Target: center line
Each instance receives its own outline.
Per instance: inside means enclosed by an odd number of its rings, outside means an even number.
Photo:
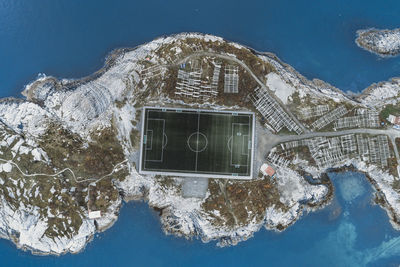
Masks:
[[[195,172],[197,172],[197,168],[198,152],[199,135],[199,131],[200,115],[200,111],[197,112],[199,112],[198,114],[198,118],[197,133],[196,151],[196,157],[195,168]]]

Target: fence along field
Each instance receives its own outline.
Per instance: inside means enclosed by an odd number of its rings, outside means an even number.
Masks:
[[[254,114],[249,112],[235,112],[182,109],[160,108],[145,107],[143,112],[142,129],[142,143],[140,161],[140,173],[147,174],[159,174],[185,176],[251,179],[252,175],[254,136]]]

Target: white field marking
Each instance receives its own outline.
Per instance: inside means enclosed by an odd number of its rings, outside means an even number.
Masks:
[[[243,136],[242,141],[242,153],[240,154],[248,156],[250,154],[248,153],[249,147],[249,135],[243,135],[242,138]],[[246,138],[246,143],[245,141]]]
[[[142,128],[144,128],[144,124],[146,117],[152,111],[161,112],[167,112],[171,113],[176,112],[188,114],[194,114],[198,113],[207,115],[220,116],[246,116],[253,121],[252,135],[252,139],[254,139],[255,131],[255,123],[254,125],[255,116],[254,112],[243,111],[239,111],[215,110],[195,109],[185,108],[172,108],[158,107],[144,106],[143,109]],[[194,177],[210,177],[210,175],[215,178],[226,178],[235,179],[236,176],[232,176],[232,172],[227,175],[221,175],[221,172],[197,171],[198,172],[179,170],[167,170],[163,169],[151,168],[151,170],[145,170],[145,165],[142,169],[142,165],[140,163],[139,168],[139,173],[144,174],[177,175],[175,176]],[[243,176],[236,174],[238,179],[251,179],[252,175],[252,171],[248,176],[244,175]],[[146,150],[145,152],[140,154],[140,162],[145,164],[145,160],[143,160],[142,156],[146,157]],[[247,160],[247,165],[241,165],[247,168],[246,175],[250,167],[249,164],[250,158],[248,155]],[[254,142],[250,141],[252,152],[254,154]],[[142,131],[141,139],[143,145],[143,136],[145,131]],[[251,160],[251,170],[254,163]],[[250,122],[246,125],[250,126]],[[146,112],[147,109],[150,112]],[[228,150],[229,148],[229,142],[228,144]]]
[[[232,154],[232,142],[233,136],[231,136],[228,140],[227,145],[228,149]]]
[[[220,177],[218,175],[218,174],[227,178],[227,177],[232,175],[232,172],[220,172],[202,171],[198,171],[194,172],[193,170],[186,170],[172,169],[168,169],[168,171],[165,171],[165,169],[159,169],[155,168],[148,171],[143,171],[144,174],[153,174],[170,175],[174,175],[186,177],[196,177],[196,173],[197,174],[201,175],[198,177],[206,177],[211,178],[215,176],[213,174],[217,175],[216,178]],[[242,175],[246,177],[245,173],[239,173],[239,175]],[[207,175],[208,174],[213,175],[212,177],[208,176],[204,176],[203,174]]]
[[[199,134],[200,118],[200,112],[198,112],[198,116],[197,129],[197,140],[196,145],[197,143],[196,148],[197,146],[196,151],[196,156],[195,161],[196,159],[195,166],[195,172],[197,172],[198,158],[198,146]]]
[[[145,110],[149,110],[148,114],[149,113],[153,111],[156,112],[161,112],[159,111],[170,113],[174,113],[178,111],[179,113],[192,114],[196,114],[199,112],[203,115],[213,115],[234,116],[243,116],[247,115],[249,117],[256,114],[253,112],[246,111],[224,110],[220,110],[200,109],[180,108],[174,108],[156,107],[144,106],[143,109]]]
[[[235,125],[247,125],[250,129],[250,125],[249,123],[245,124],[247,123],[232,123],[232,134],[231,155],[231,160],[230,162],[231,166],[235,166],[236,168],[236,166],[241,167],[248,166],[248,164],[244,165],[238,164],[234,164],[232,163],[233,153],[233,146],[234,146],[233,142],[233,138]],[[246,158],[248,159],[248,155],[246,155]],[[242,154],[242,152],[239,153]],[[245,160],[247,161],[249,160],[247,160]],[[240,133],[241,135],[241,132]]]
[[[161,159],[159,160],[148,160],[147,157],[146,148],[145,150],[144,165],[147,162],[163,162],[163,158],[164,144],[164,136],[166,136],[165,131],[165,119],[156,119],[148,118],[147,121],[152,121],[150,120],[157,121],[163,121],[162,141],[161,148]],[[149,131],[148,128],[148,124],[147,122],[146,128],[146,132]],[[144,168],[146,168],[145,166]]]
[[[168,143],[168,138],[166,134],[164,132],[163,137],[163,141],[162,145],[163,147],[163,151],[165,149]],[[165,141],[164,143],[164,139],[165,137]]]
[[[152,146],[153,140],[152,142],[153,138],[153,130],[147,130],[146,135],[146,150],[152,151],[150,150],[152,150]],[[148,148],[149,136],[149,134],[147,133],[151,132],[151,140],[150,138],[151,143],[150,148]]]
[[[195,153],[204,151],[207,148],[208,144],[208,140],[206,136],[204,134],[200,132],[195,132],[191,134],[187,140],[187,144],[190,150]],[[204,137],[206,142],[205,146],[200,150],[199,151],[198,143],[198,139],[200,135]],[[197,138],[196,149],[192,148],[189,141],[192,137],[193,135],[197,135]]]

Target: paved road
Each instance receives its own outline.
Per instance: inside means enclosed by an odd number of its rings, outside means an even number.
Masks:
[[[391,128],[389,129],[370,129],[361,128],[357,129],[352,129],[339,131],[327,132],[311,132],[300,135],[276,135],[269,132],[263,132],[259,133],[258,138],[259,145],[257,146],[265,149],[259,153],[267,154],[272,148],[281,143],[311,138],[316,137],[331,137],[344,135],[351,134],[360,134],[383,135],[387,135],[391,141],[394,149],[395,155],[399,164],[400,164],[400,159],[397,147],[395,143],[395,138],[400,138],[400,131]]]
[[[266,86],[253,72],[247,65],[240,60],[235,57],[227,55],[222,55],[217,53],[204,51],[198,51],[200,52],[195,52],[181,59],[177,62],[175,64],[179,65],[194,57],[204,56],[208,56],[221,58],[227,60],[232,61],[238,64],[244,68],[255,80],[259,85],[262,88],[266,90],[270,91]],[[274,93],[271,93],[271,94],[284,110],[296,123],[305,133],[310,132],[297,118],[297,117],[293,115],[291,111],[282,103],[280,99],[276,97]]]
[[[265,157],[265,156],[272,148],[281,143],[291,141],[306,139],[320,136],[329,137],[351,134],[360,134],[383,135],[387,135],[392,143],[397,161],[400,164],[399,152],[395,143],[395,138],[400,138],[400,131],[391,128],[389,129],[352,129],[340,131],[328,132],[310,132],[292,113],[274,94],[271,94],[280,105],[301,128],[304,132],[304,134],[298,135],[275,135],[268,131],[259,131],[258,142],[258,147],[264,149],[258,149],[257,153],[260,159]],[[174,63],[174,65],[179,65],[194,57],[207,56],[216,57],[235,62],[244,68],[255,80],[260,86],[262,88],[269,91],[265,84],[259,79],[247,65],[235,57],[206,51],[198,51],[200,52],[195,52],[185,57]]]

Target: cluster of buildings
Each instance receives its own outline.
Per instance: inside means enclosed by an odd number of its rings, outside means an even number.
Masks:
[[[218,96],[218,87],[222,65],[220,62],[214,62],[214,67],[211,81],[203,77],[203,70],[201,66],[201,62],[198,60],[192,60],[187,63],[182,64],[178,71],[175,95],[183,96],[198,99],[200,98],[205,100]],[[224,93],[239,93],[239,66],[235,65],[226,65],[224,73]]]
[[[282,144],[281,146],[283,150],[293,149],[302,146],[307,146],[310,152],[312,159],[314,160],[318,167],[323,168],[331,167],[343,163],[343,161],[358,155],[361,159],[371,163],[375,163],[379,164],[383,167],[388,167],[388,160],[391,156],[388,138],[386,135],[370,136],[359,134],[349,134],[340,136],[327,138],[328,137],[318,137],[297,141],[293,141]]]
[[[351,128],[375,128],[379,127],[379,115],[377,111],[369,109],[363,109],[361,108],[356,110],[355,115],[356,116],[351,116],[340,118],[334,123],[334,128],[336,129]]]
[[[384,167],[388,167],[388,160],[391,156],[387,135],[370,136],[361,134],[349,134],[335,137],[320,137],[288,142],[281,145],[282,149],[288,151],[295,148],[304,146],[309,149],[310,155],[318,167],[324,168],[340,164],[345,160],[358,155],[362,159],[368,162],[377,163]],[[224,93],[239,93],[239,66],[226,64],[223,68],[222,63],[214,62],[214,67],[211,79],[203,78],[203,72],[200,60],[192,60],[188,62],[189,69],[184,63],[178,71],[175,94],[181,96],[206,99],[217,96],[221,70],[224,69]],[[335,130],[350,128],[378,128],[380,123],[379,114],[374,110],[362,108],[356,109],[353,116],[343,117],[350,112],[343,105],[331,110],[329,105],[323,104],[311,107],[301,108],[300,113],[303,120],[316,119],[311,125],[312,130],[320,130],[332,123]],[[269,92],[262,88],[257,88],[250,97],[253,104],[266,121],[266,126],[275,132],[279,132],[284,128],[300,135],[304,131],[289,115]],[[267,158],[268,164],[264,163],[260,170],[264,175],[273,177],[275,173],[274,167],[287,167],[290,162],[283,156],[270,152]],[[389,115],[388,120],[400,129],[400,117]],[[161,69],[146,69],[146,73],[155,74],[159,73]]]
[[[226,65],[225,67],[224,86],[224,93],[238,93],[239,73],[239,68],[238,66],[230,65]]]
[[[381,164],[382,166],[387,167],[388,163],[387,159],[390,158],[390,152],[388,140],[387,136],[383,135],[378,135],[380,136],[370,137],[368,138],[369,160],[370,162],[375,163]]]
[[[214,66],[213,75],[211,82],[211,89],[213,92],[218,91],[218,87],[219,79],[221,68],[221,63],[217,62],[214,62]]]
[[[270,152],[267,157],[268,162],[269,162],[273,165],[279,167],[288,167],[288,166],[290,163],[290,161],[273,152]]]
[[[267,121],[266,125],[271,127],[273,131],[278,132],[284,128],[286,128],[290,131],[296,132],[297,134],[301,134],[304,132],[297,123],[287,114],[276,100],[264,89],[258,88],[252,96],[251,94],[251,99],[253,103],[256,108]]]
[[[389,122],[396,125],[400,125],[400,117],[392,115],[389,115],[387,119]]]
[[[393,128],[398,129],[396,130],[400,130],[400,118],[399,116],[389,115],[389,117],[387,119],[389,122],[393,124]]]
[[[186,64],[182,64],[181,68],[178,71],[175,95],[183,96],[187,97],[208,99],[214,97],[218,95],[218,89],[217,91],[219,77],[221,66],[217,64],[214,69],[213,78],[213,82],[210,83],[204,79],[202,77],[203,72],[200,60],[191,60],[188,64],[189,70],[186,70]]]
[[[303,119],[306,120],[317,117],[319,117],[327,113],[330,109],[329,105],[315,105],[317,106],[302,108],[300,111],[300,113]]]
[[[324,115],[312,123],[312,128],[318,130],[323,128],[331,123],[336,120],[342,117],[349,112],[348,111],[344,106],[340,106],[335,109]]]
[[[323,137],[316,137],[308,140],[308,147],[310,151],[311,155],[318,167],[326,168],[327,167],[334,166],[339,163],[343,161],[346,157],[345,156],[346,154],[342,148],[341,139],[338,137],[329,138]]]
[[[165,69],[166,68],[160,65],[154,65],[156,66],[152,66],[145,69],[141,70],[140,75],[142,79],[145,78],[149,78],[157,76],[161,74]]]

